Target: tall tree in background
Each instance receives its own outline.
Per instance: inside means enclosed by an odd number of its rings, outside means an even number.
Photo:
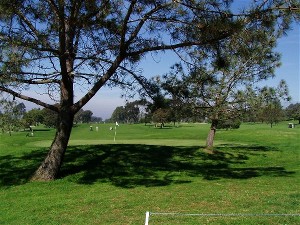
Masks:
[[[22,126],[21,121],[22,118],[26,111],[26,107],[25,107],[24,103],[19,103],[14,100],[12,101],[4,99],[0,100],[0,127],[3,133],[4,132],[8,132],[11,137],[12,131],[17,131]]]
[[[1,0],[0,5],[0,90],[24,100],[30,101],[57,113],[58,117],[57,131],[46,158],[33,176],[33,180],[54,180],[60,169],[72,128],[74,116],[105,84],[117,85],[126,83],[127,78],[136,78],[140,84],[143,79],[135,71],[134,63],[138,62],[146,53],[167,50],[174,50],[186,47],[199,46],[207,51],[216,41],[224,39],[252,25],[261,30],[265,26],[272,26],[279,20],[286,28],[291,21],[290,17],[300,4],[297,0],[282,0],[254,1],[248,9],[240,12],[232,12],[229,5],[232,1],[221,1],[217,0],[209,1],[188,1],[166,0],[154,1],[134,0],[130,1],[120,0],[107,0],[103,1],[89,0]],[[30,96],[25,94],[24,90],[32,88],[42,94],[47,93],[54,103],[44,101],[35,94]],[[77,95],[77,91],[84,91],[83,95]]]
[[[300,103],[295,103],[297,104],[291,104],[287,107],[285,111],[286,111],[286,114],[289,119],[299,120],[298,121],[299,125],[300,123]]]
[[[279,121],[283,120],[284,116],[283,107],[282,109],[281,101],[289,101],[290,99],[288,88],[286,82],[282,80],[277,87],[264,87],[259,90],[257,96],[257,101],[260,105],[259,110],[260,114],[259,116],[263,122],[269,123],[272,128],[274,124],[279,122]]]
[[[168,122],[171,120],[171,110],[166,108],[160,108],[156,110],[155,110],[152,115],[152,119],[154,123],[160,123],[159,127],[162,128],[166,125],[164,124]]]
[[[110,117],[111,122],[125,122],[126,118],[126,112],[124,107],[123,106],[119,106],[117,107],[116,107],[112,114],[111,119]]]
[[[126,103],[124,108],[126,113],[126,121],[124,122],[129,123],[137,123],[139,120],[140,111],[139,106],[139,101],[134,101],[132,102],[128,102]]]
[[[58,125],[58,121],[59,123],[58,118],[59,120],[58,113],[55,111],[51,110],[47,108],[43,108],[42,110],[43,120],[43,124],[47,127],[56,128]]]
[[[110,119],[111,122],[131,123],[135,123],[139,122],[140,110],[139,106],[141,105],[140,101],[134,101],[132,102],[128,102],[124,105],[126,106],[119,106],[115,108]]]
[[[233,35],[225,40],[221,40],[215,43],[214,51],[205,52],[201,51],[200,52],[194,51],[191,56],[194,62],[187,75],[182,72],[183,68],[179,65],[173,68],[175,72],[165,76],[164,86],[170,87],[167,90],[173,95],[174,93],[180,96],[186,96],[188,102],[196,108],[201,108],[205,110],[207,115],[211,122],[210,130],[207,137],[206,146],[209,149],[213,149],[213,144],[216,132],[219,122],[240,117],[241,104],[247,101],[247,96],[242,92],[256,83],[274,76],[275,69],[280,65],[280,61],[279,54],[272,52],[276,45],[276,39],[280,33],[275,34],[272,26],[268,26],[263,29],[257,30],[256,27],[249,27],[242,32]],[[169,85],[171,80],[177,80],[177,84],[181,75],[181,85],[176,85],[182,88],[174,90],[175,84]]]
[[[41,123],[43,123],[44,119],[43,111],[40,109],[34,108],[25,113],[25,114],[23,118],[24,119],[25,127],[30,127],[31,125],[35,125],[35,126]]]
[[[85,110],[81,109],[75,114],[74,118],[74,122],[76,123],[80,122],[83,123],[87,123],[91,122],[93,113],[91,110]]]

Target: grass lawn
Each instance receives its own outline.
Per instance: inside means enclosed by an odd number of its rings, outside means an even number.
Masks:
[[[144,224],[146,211],[155,212],[166,212],[205,214],[213,213],[222,214],[232,213],[243,214],[300,214],[300,173],[299,169],[300,133],[300,125],[293,129],[288,128],[286,121],[271,128],[265,124],[243,124],[239,130],[217,130],[215,145],[218,154],[210,154],[203,151],[206,136],[209,128],[208,124],[182,124],[178,127],[171,126],[161,129],[143,125],[121,125],[117,128],[116,141],[114,142],[115,130],[110,131],[111,124],[93,124],[93,131],[89,131],[90,124],[81,124],[73,128],[71,138],[59,179],[52,182],[29,182],[28,180],[45,156],[54,134],[52,129],[36,128],[33,137],[26,137],[26,132],[15,133],[11,136],[0,133],[0,224],[117,224]],[[162,215],[152,214],[149,224],[256,224],[300,224],[300,216],[204,216]]]

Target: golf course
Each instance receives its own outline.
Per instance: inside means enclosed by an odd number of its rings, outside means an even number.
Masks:
[[[4,133],[0,134],[0,224],[28,225],[43,224],[95,224],[106,225],[145,224],[145,212],[150,211],[150,225],[194,224],[300,224],[300,163],[300,125],[288,129],[288,121],[271,126],[267,124],[257,123],[243,123],[239,129],[217,130],[214,145],[214,153],[205,150],[205,142],[210,124],[191,123],[169,124],[163,128],[157,128],[150,124],[89,124],[74,125],[58,180],[46,182],[30,181],[32,175],[45,157],[55,134],[55,130],[41,126],[33,127],[33,136],[26,131],[15,132],[11,135]]]

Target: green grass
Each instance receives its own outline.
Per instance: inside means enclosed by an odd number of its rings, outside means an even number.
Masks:
[[[182,124],[178,127],[171,126],[164,129],[141,125],[120,125],[117,129],[116,143],[113,141],[114,131],[108,130],[112,124],[93,124],[94,131],[89,131],[89,124],[82,124],[74,127],[59,179],[52,182],[29,182],[28,180],[46,154],[54,134],[54,130],[40,129],[35,131],[34,137],[26,137],[26,132],[14,133],[11,137],[6,134],[0,135],[0,224],[144,224],[146,211],[156,212],[203,213],[245,213],[300,214],[299,172],[300,126],[293,129],[287,128],[287,123],[282,123],[271,128],[265,124],[243,124],[239,130],[217,131],[215,148],[219,154],[209,154],[203,151],[206,136],[209,128],[208,124]],[[300,224],[300,217],[196,217],[151,215],[149,224],[296,224]],[[97,125],[100,131],[94,130]]]

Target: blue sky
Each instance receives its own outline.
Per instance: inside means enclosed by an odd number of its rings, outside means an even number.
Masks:
[[[267,81],[270,85],[274,85],[278,84],[279,80],[283,79],[287,82],[292,100],[293,103],[300,102],[300,43],[300,25],[295,25],[293,30],[289,31],[287,36],[282,37],[279,41],[278,48],[277,46],[277,51],[281,53],[281,60],[282,64],[281,67],[276,70],[276,75],[275,79]]]
[[[282,64],[281,67],[276,69],[276,77],[265,82],[263,85],[273,86],[277,86],[282,79],[286,80],[289,87],[290,94],[292,98],[292,103],[300,102],[300,53],[300,27],[295,25],[293,29],[286,34],[288,35],[283,37],[279,40],[277,50],[281,55],[281,60]],[[99,92],[84,108],[86,110],[88,109],[92,111],[94,116],[99,116],[105,119],[110,117],[114,109],[118,106],[124,105],[125,99],[121,98],[121,91],[117,88],[102,88]],[[168,72],[170,68],[176,61],[175,53],[169,52],[163,53],[165,54],[153,55],[149,54],[141,64],[144,76],[148,77],[157,75],[161,75]]]

